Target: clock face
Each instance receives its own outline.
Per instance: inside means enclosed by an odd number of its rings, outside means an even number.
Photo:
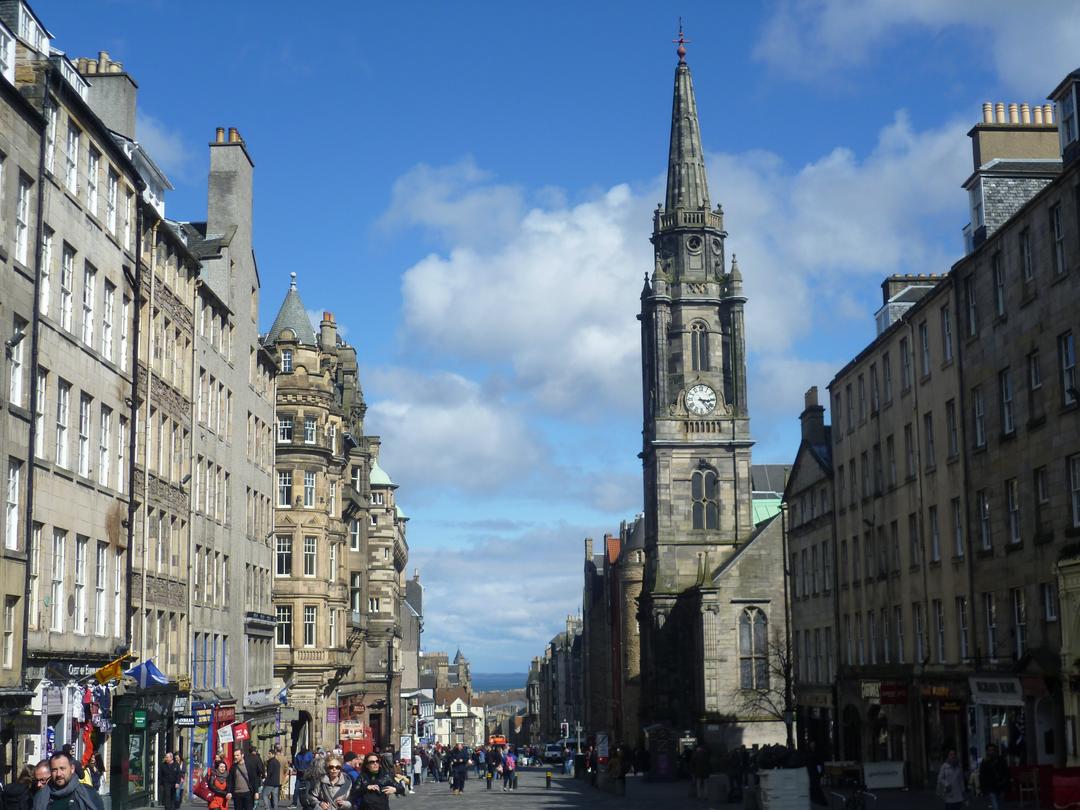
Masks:
[[[716,393],[708,385],[702,384],[696,384],[687,391],[685,398],[686,404],[688,411],[696,415],[705,415],[711,412],[715,409],[717,400]]]

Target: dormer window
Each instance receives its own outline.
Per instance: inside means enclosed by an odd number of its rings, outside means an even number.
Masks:
[[[1075,94],[1076,84],[1069,84],[1064,95],[1060,97],[1058,106],[1059,134],[1061,149],[1063,153],[1067,146],[1077,140],[1078,135]]]
[[[281,355],[282,363],[282,371],[290,374],[293,370],[293,355],[291,350],[283,350]]]

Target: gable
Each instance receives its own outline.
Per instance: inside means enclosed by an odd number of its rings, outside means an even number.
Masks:
[[[784,494],[784,500],[790,500],[794,494],[802,491],[824,480],[831,478],[831,470],[824,465],[821,458],[807,442],[802,442],[797,453]]]

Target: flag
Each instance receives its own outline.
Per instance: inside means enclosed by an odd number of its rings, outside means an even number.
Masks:
[[[136,680],[140,688],[146,688],[156,685],[167,685],[169,681],[154,664],[152,660],[148,660],[143,663],[124,672],[124,674],[133,678]]]
[[[94,677],[98,683],[103,685],[112,680],[118,680],[122,674],[122,664],[127,656],[123,656],[112,661],[96,671]]]
[[[250,739],[250,733],[246,722],[241,722],[237,723],[234,723],[232,727],[234,740],[237,742]]]

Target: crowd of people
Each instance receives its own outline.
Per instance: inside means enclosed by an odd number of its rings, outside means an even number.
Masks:
[[[104,770],[99,756],[90,759],[85,768],[66,747],[33,765],[26,765],[16,780],[4,786],[2,797],[4,810],[104,810],[104,804],[98,790]]]

